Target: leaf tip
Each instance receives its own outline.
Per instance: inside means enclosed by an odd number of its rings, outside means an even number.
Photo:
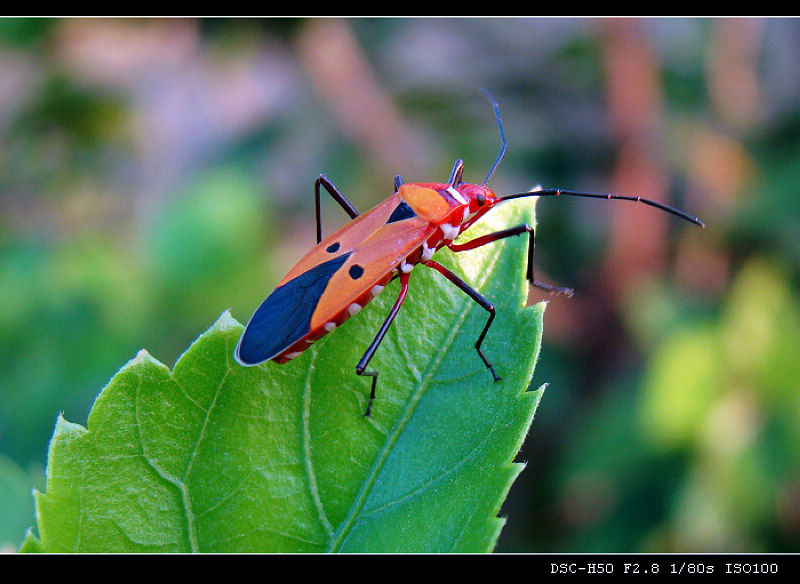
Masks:
[[[29,527],[26,531],[25,536],[18,550],[21,553],[45,553],[41,540],[35,534],[33,527]]]
[[[168,367],[150,354],[146,349],[142,348],[137,352],[135,356],[122,366],[114,375],[98,396],[96,402],[102,398],[106,391],[120,375],[128,373],[139,376],[141,372],[151,368],[166,369],[169,371]]]
[[[130,362],[131,365],[141,364],[147,362],[155,360],[149,353],[146,349],[142,348],[137,353],[135,356]]]
[[[85,432],[86,430],[83,426],[70,422],[64,418],[64,412],[63,410],[58,413],[55,426],[54,436],[61,436],[73,433],[74,432]]]
[[[154,366],[160,368],[167,368],[167,366],[151,355],[146,349],[142,348],[136,353],[135,357],[130,360],[122,367],[118,373],[133,367],[142,366]]]
[[[230,309],[225,309],[221,314],[210,330],[214,330],[225,331],[242,327],[242,324],[235,318],[231,315]]]

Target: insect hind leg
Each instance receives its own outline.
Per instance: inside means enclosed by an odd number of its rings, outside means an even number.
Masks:
[[[437,262],[430,260],[423,264],[438,271],[443,275],[451,282],[464,292],[485,310],[489,313],[488,319],[475,345],[475,348],[486,367],[490,372],[495,382],[499,382],[502,378],[498,376],[493,366],[484,353],[482,349],[482,344],[491,325],[495,317],[496,313],[494,305],[455,274]]]
[[[407,295],[409,282],[410,273],[401,273],[399,277],[401,284],[401,288],[397,298],[390,312],[376,336],[359,362],[356,367],[356,373],[360,376],[367,376],[372,377],[372,382],[370,395],[367,407],[364,416],[370,417],[373,402],[375,398],[377,382],[379,372],[375,370],[367,369],[369,363],[400,309]]]
[[[377,381],[379,373],[377,370],[363,370],[359,371],[357,368],[357,375],[363,376],[367,376],[372,377],[371,389],[367,407],[363,415],[363,416],[367,417],[371,416],[372,403],[373,404],[375,398],[376,392]]]

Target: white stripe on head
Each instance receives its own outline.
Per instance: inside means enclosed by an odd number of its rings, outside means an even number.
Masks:
[[[464,205],[468,204],[467,200],[454,188],[451,186],[446,189],[446,192],[449,194],[461,204]]]

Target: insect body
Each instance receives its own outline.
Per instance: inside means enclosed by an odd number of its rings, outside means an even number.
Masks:
[[[511,199],[536,196],[570,196],[627,200],[644,203],[703,226],[700,220],[674,208],[639,197],[566,191],[558,189],[538,190],[499,197],[486,185],[507,150],[497,104],[493,102],[502,142],[501,150],[485,181],[481,185],[462,182],[463,162],[457,159],[447,183],[421,183],[405,184],[399,175],[394,178],[394,194],[367,212],[360,215],[325,175],[320,175],[315,184],[317,244],[294,266],[252,316],[235,350],[235,358],[241,365],[250,366],[269,360],[284,363],[298,356],[314,342],[356,314],[394,278],[401,279],[399,295],[382,326],[356,367],[356,374],[372,377],[371,393],[365,415],[369,415],[375,395],[378,372],[366,368],[404,301],[408,290],[410,271],[419,264],[436,270],[473,299],[488,313],[488,319],[475,344],[476,351],[496,382],[501,379],[481,348],[495,315],[493,304],[452,272],[431,258],[443,246],[454,252],[468,251],[504,238],[528,233],[529,238],[527,276],[532,285],[556,294],[571,296],[572,290],[535,281],[533,274],[533,228],[525,224],[485,235],[463,243],[454,243],[454,239],[499,203]],[[320,205],[320,187],[324,188],[353,219],[323,241],[321,234]]]

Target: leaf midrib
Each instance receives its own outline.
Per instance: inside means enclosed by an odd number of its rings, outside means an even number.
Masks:
[[[460,331],[460,326],[454,325],[441,345],[442,350],[438,351],[407,403],[406,407],[389,435],[384,442],[370,470],[369,476],[365,480],[344,520],[336,531],[326,551],[333,553],[338,551],[345,542],[357,520],[357,515],[363,507],[371,490],[391,451],[391,447],[394,445],[413,415],[417,405],[429,388],[429,381],[444,360]],[[494,253],[479,279],[477,288],[482,288],[500,256],[502,251],[502,247]],[[462,310],[455,321],[461,325],[473,311],[475,306],[468,306],[467,310]],[[466,303],[465,299],[462,304]]]

